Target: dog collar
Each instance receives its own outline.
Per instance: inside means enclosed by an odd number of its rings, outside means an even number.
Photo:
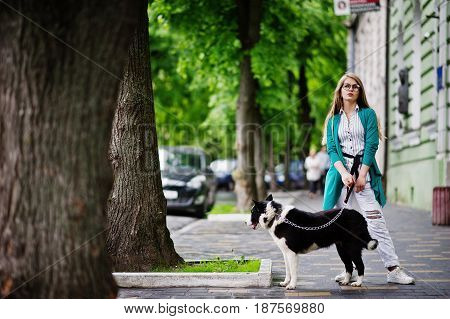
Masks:
[[[268,224],[269,229],[271,226],[272,228],[273,223],[276,219],[277,222],[280,218],[281,217],[281,213],[274,213],[274,215],[270,220]]]

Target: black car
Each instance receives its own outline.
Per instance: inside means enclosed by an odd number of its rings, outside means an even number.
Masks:
[[[159,155],[161,171],[162,183],[164,195],[167,200],[167,208],[169,213],[179,211],[190,213],[197,217],[204,217],[206,212],[212,208],[215,202],[216,184],[214,173],[209,167],[207,157],[201,148],[188,146],[164,146],[159,148]]]
[[[303,160],[291,160],[289,168],[289,176],[291,188],[292,187],[296,189],[302,189],[305,185],[305,181],[304,164]],[[284,164],[282,163],[276,166],[275,169],[276,183],[280,186],[284,186],[285,177],[284,172],[285,174]],[[270,188],[271,175],[266,171],[265,178],[266,187]]]

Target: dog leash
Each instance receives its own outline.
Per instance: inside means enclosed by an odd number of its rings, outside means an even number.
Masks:
[[[325,224],[320,226],[309,227],[299,226],[285,218],[282,221],[282,223],[285,223],[297,228],[304,230],[319,230],[327,227],[333,223],[339,218],[343,211],[348,205],[348,201],[352,191],[353,191],[354,185],[353,183],[352,186],[347,188],[347,193],[342,207],[339,212],[335,217]],[[354,174],[357,180],[359,176],[358,169],[362,159],[362,155],[358,155],[354,156],[344,153],[343,152],[343,156],[349,158],[354,158],[353,164],[351,168],[350,173],[353,177]],[[333,114],[332,127],[332,133],[334,130],[334,116]]]
[[[319,230],[327,227],[333,223],[339,218],[343,211],[348,205],[348,201],[351,193],[353,189],[354,185],[350,186],[352,187],[347,187],[347,194],[342,207],[339,212],[335,217],[325,224],[320,226],[316,226],[308,227],[300,226],[292,222],[285,218],[280,222],[285,223],[297,228],[304,230]]]
[[[350,170],[350,174],[353,176],[354,174],[355,176],[356,181],[359,177],[359,170],[358,170],[361,163],[362,155],[355,155],[357,156],[350,155],[346,153],[343,153],[343,157],[350,158],[354,159],[353,164]],[[354,184],[350,187],[350,191],[348,187],[347,188],[347,195],[344,201],[344,205],[346,205],[348,201],[350,194],[351,193],[353,189],[355,184]]]

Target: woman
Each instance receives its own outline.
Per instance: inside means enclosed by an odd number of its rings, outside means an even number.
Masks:
[[[414,279],[406,274],[400,267],[399,261],[383,215],[382,208],[386,202],[381,180],[381,174],[375,159],[375,154],[378,148],[379,139],[383,137],[378,119],[374,110],[369,107],[362,82],[354,73],[346,73],[340,79],[334,93],[334,99],[325,123],[323,143],[326,139],[327,149],[331,163],[326,179],[323,208],[326,210],[334,207],[341,208],[347,193],[347,187],[355,186],[348,202],[350,206],[356,201],[366,219],[371,236],[379,241],[378,252],[388,271],[387,276],[387,282],[402,284],[414,284]],[[345,271],[336,277],[336,281],[342,281],[347,276]]]
[[[321,168],[321,162],[319,157],[318,157],[315,149],[311,147],[309,155],[305,160],[306,175],[309,185],[309,190],[308,197],[315,198],[317,194],[316,193],[319,187],[319,184],[322,171]]]

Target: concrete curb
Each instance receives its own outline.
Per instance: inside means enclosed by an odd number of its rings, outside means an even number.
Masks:
[[[240,222],[247,223],[248,220],[250,220],[250,214],[248,213],[235,213],[233,214],[214,214],[208,215],[207,220],[210,221],[223,221],[227,222],[232,221],[236,221]]]
[[[150,273],[131,273],[133,272],[112,273],[119,287],[133,288],[180,287],[230,287],[234,288],[257,287],[270,287],[272,280],[272,261],[269,259],[262,259],[259,272],[235,273]]]

